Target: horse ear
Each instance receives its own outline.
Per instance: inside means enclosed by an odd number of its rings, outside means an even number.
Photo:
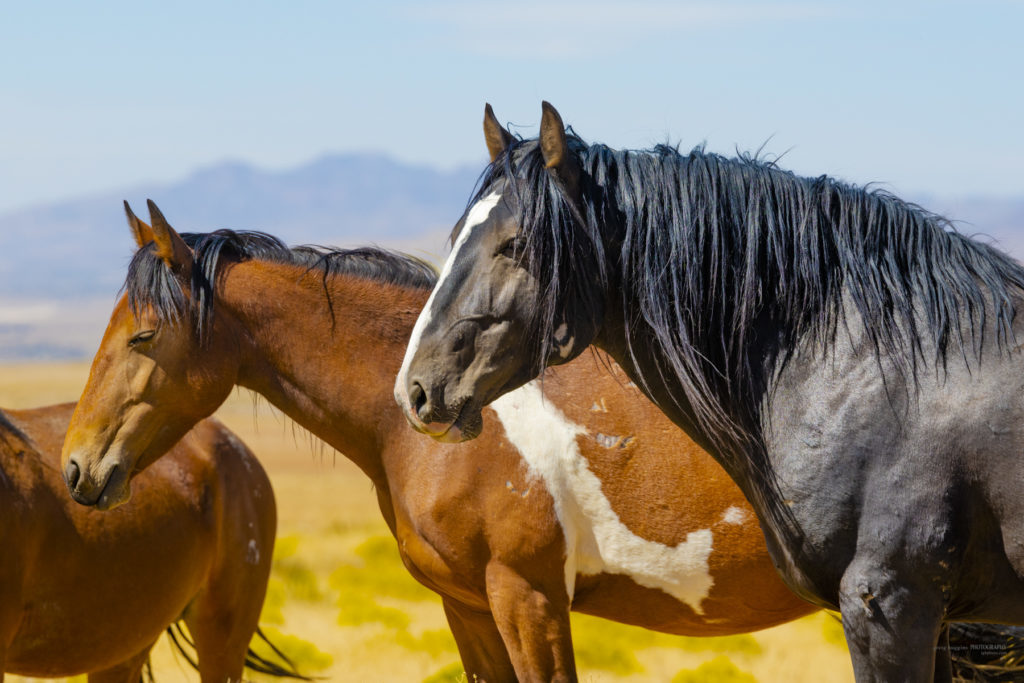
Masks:
[[[511,145],[514,140],[511,134],[498,121],[489,102],[485,107],[483,126],[485,138],[490,157],[492,163]]]
[[[149,210],[152,227],[153,239],[156,245],[156,255],[172,268],[190,267],[193,261],[193,255],[191,250],[180,236],[169,224],[159,209],[153,201],[148,199],[147,203]]]
[[[579,197],[580,178],[582,171],[579,160],[569,149],[565,131],[565,127],[557,110],[548,101],[542,101],[542,116],[539,140],[546,168],[559,180],[574,199]]]
[[[127,201],[125,199],[124,207],[129,225],[138,247],[140,249],[150,242],[154,241],[153,231],[151,227],[140,219],[134,214]]]

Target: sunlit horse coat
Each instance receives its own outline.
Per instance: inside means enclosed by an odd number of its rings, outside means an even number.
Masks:
[[[593,343],[609,352],[669,417],[711,450],[754,505],[780,573],[796,592],[819,605],[840,608],[858,680],[931,680],[937,639],[949,619],[1024,622],[1024,356],[1017,345],[1024,337],[1024,269],[1002,252],[949,230],[945,221],[883,192],[867,192],[827,178],[803,179],[765,162],[660,147],[643,153],[585,144],[566,130],[557,112],[545,102],[539,139],[518,141],[501,128],[488,109],[484,130],[493,160],[461,224],[451,255],[414,331],[394,392],[414,427],[439,438],[470,438],[481,432],[480,408],[536,377],[545,365],[567,362]],[[944,654],[937,676],[950,676]]]

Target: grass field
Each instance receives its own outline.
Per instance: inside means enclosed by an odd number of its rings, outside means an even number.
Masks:
[[[237,432],[261,459],[273,482],[278,503],[279,529],[274,571],[263,616],[268,629],[309,672],[327,681],[464,681],[453,642],[448,635],[439,599],[413,581],[402,568],[397,551],[378,510],[369,480],[342,456],[330,450],[261,401],[255,404],[250,393],[239,391],[216,414]],[[672,637],[574,614],[574,639],[581,680],[592,682],[614,681],[739,682],[836,683],[853,680],[839,624],[822,612],[790,624],[746,636],[710,639]],[[87,376],[87,363],[0,365],[0,408],[22,408],[77,399]],[[199,680],[162,641],[153,657],[157,680],[172,683]],[[28,680],[11,676],[8,681]]]

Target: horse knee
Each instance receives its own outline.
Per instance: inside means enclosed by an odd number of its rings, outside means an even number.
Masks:
[[[877,566],[849,569],[841,579],[839,600],[845,634],[858,680],[931,681],[936,663],[936,645],[942,627],[943,605],[942,592]]]

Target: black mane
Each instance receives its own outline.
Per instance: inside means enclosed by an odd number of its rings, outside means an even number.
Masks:
[[[211,318],[219,263],[260,260],[297,266],[322,275],[326,295],[328,279],[337,275],[347,275],[393,285],[430,290],[436,281],[436,271],[430,264],[411,256],[378,248],[337,249],[307,245],[290,248],[274,236],[258,232],[237,232],[229,230],[219,230],[211,233],[182,233],[181,237],[193,252],[195,261],[190,284],[190,296],[186,297],[179,280],[165,263],[155,255],[153,243],[137,251],[130,264],[124,287],[131,310],[137,316],[144,307],[151,306],[160,321],[176,321],[189,316],[200,341],[205,341]]]
[[[547,358],[559,299],[577,303],[587,311],[597,311],[605,297],[620,294],[626,315],[627,338],[635,348],[653,348],[662,361],[659,371],[679,382],[700,426],[726,455],[750,452],[751,438],[759,441],[754,413],[776,362],[789,356],[802,338],[829,345],[844,322],[844,296],[863,320],[876,353],[893,356],[898,368],[914,378],[921,359],[945,366],[947,351],[964,356],[980,353],[985,326],[991,322],[1001,349],[1013,340],[1014,296],[1024,289],[1024,269],[1004,253],[959,234],[949,221],[883,191],[862,189],[825,176],[804,179],[755,157],[726,158],[697,148],[687,154],[665,145],[642,151],[615,150],[600,144],[588,145],[568,128],[568,148],[583,164],[582,200],[571,202],[546,168],[537,140],[516,139],[484,172],[473,203],[509,180],[506,193],[522,227],[525,258],[548,288],[540,304],[537,361]]]

